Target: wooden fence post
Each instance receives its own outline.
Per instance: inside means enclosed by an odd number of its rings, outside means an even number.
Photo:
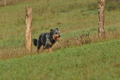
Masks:
[[[4,0],[4,5],[6,6],[7,5],[6,0]]]
[[[104,23],[104,7],[105,3],[104,0],[98,0],[98,37],[101,38],[105,38],[105,34]]]
[[[26,43],[25,47],[26,45],[25,49],[26,47],[26,53],[30,53],[32,50],[32,37],[31,33],[32,23],[32,8],[30,7],[26,7],[26,32],[25,37],[26,41],[25,45]]]

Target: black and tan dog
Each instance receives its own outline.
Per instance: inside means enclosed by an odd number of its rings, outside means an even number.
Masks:
[[[48,49],[48,52],[52,52],[51,46],[52,47],[54,43],[55,45],[55,42],[59,40],[60,36],[60,30],[59,32],[58,28],[54,28],[56,29],[51,29],[49,33],[42,33],[39,37],[37,41],[37,39],[33,39],[33,42],[36,47],[37,45],[37,50],[38,54],[40,51],[44,51],[44,49]]]

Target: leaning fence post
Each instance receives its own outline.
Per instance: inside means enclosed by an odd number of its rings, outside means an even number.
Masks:
[[[26,53],[28,53],[32,51],[32,37],[31,33],[32,23],[32,8],[30,7],[26,7],[26,22],[25,20],[26,24],[26,28],[25,39],[26,40],[25,45]]]

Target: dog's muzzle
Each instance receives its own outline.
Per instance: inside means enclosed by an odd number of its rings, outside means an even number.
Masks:
[[[56,42],[57,41],[59,40],[60,36],[61,35],[55,37]]]

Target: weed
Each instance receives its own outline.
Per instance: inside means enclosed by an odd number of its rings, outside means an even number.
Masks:
[[[90,32],[86,31],[88,32],[84,32],[84,30],[82,35],[80,35],[80,41],[82,44],[86,43],[90,43],[91,41],[90,36]]]

